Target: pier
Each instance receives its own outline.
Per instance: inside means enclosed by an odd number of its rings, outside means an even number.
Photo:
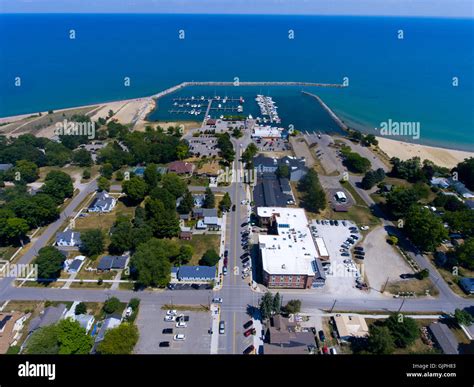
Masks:
[[[336,123],[340,128],[348,132],[349,128],[329,107],[328,107],[320,97],[314,94],[304,91],[302,91],[302,94],[309,96],[316,99],[323,108],[330,116]]]
[[[195,86],[227,86],[231,87],[250,86],[290,86],[313,87],[317,87],[342,88],[347,87],[342,84],[320,83],[307,82],[293,81],[284,82],[280,81],[275,81],[241,82],[237,84],[233,82],[215,81],[209,81],[197,82],[191,81],[193,82],[183,82],[179,84],[169,88],[151,96],[151,98],[158,99],[177,91],[186,87]]]

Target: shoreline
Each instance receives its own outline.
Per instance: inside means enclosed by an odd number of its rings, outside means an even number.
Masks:
[[[458,163],[463,161],[465,158],[474,157],[474,152],[433,146],[430,145],[416,144],[404,141],[378,136],[376,136],[379,143],[378,146],[389,158],[393,157],[397,157],[402,160],[406,160],[416,156],[421,158],[421,162],[426,159],[427,159],[442,167],[451,168],[455,167]]]

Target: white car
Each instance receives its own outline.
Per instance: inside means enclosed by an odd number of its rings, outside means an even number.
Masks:
[[[176,316],[172,316],[169,315],[165,316],[164,321],[169,322],[174,322],[176,320]]]
[[[177,334],[172,338],[176,341],[184,341],[185,339],[185,335],[183,334]]]
[[[369,228],[369,226],[361,226],[360,229],[363,230],[368,230]]]
[[[186,322],[182,321],[180,321],[176,323],[176,327],[179,328],[186,328],[187,326]]]
[[[223,299],[219,297],[215,297],[217,298],[213,298],[212,301],[213,303],[217,303],[221,304],[223,301]]]
[[[125,315],[126,317],[130,317],[131,316],[133,311],[131,307],[127,307],[126,312],[125,310]]]
[[[167,310],[166,315],[169,316],[176,316],[177,314],[177,310]]]

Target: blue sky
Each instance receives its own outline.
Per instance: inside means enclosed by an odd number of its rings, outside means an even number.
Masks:
[[[474,0],[0,0],[0,13],[7,13],[129,13],[211,13],[250,14],[308,14],[331,15],[376,15],[411,16],[474,17]]]

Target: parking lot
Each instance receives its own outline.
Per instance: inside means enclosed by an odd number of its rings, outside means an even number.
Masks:
[[[135,353],[140,354],[210,354],[211,335],[208,333],[211,326],[211,317],[210,312],[190,311],[178,311],[178,314],[183,314],[189,317],[189,321],[186,322],[187,326],[182,328],[176,328],[176,322],[165,322],[166,310],[162,310],[160,305],[141,303],[140,310],[137,320],[137,324],[140,335],[139,341],[135,348]],[[179,333],[185,335],[185,341],[176,341],[172,338]],[[173,330],[173,334],[164,334],[163,329],[169,328]],[[159,344],[166,341],[170,343],[170,347],[160,347]]]
[[[290,145],[287,140],[281,139],[275,139],[271,140],[267,139],[258,139],[254,141],[260,151],[265,152],[271,151],[276,152],[288,151],[292,149],[291,148]]]
[[[315,227],[317,231],[317,235],[323,239],[329,254],[330,260],[329,268],[326,272],[327,277],[325,286],[323,288],[324,292],[347,297],[352,296],[359,297],[366,293],[356,288],[356,278],[361,276],[360,271],[352,259],[352,254],[349,256],[343,256],[341,251],[343,243],[354,233],[350,231],[349,227],[356,227],[355,224],[349,221],[343,221],[347,224],[345,225],[339,220],[337,225],[332,225],[327,221],[320,221],[319,225],[317,221],[313,221],[311,225]],[[359,238],[355,244],[350,246],[349,251],[352,251],[354,246],[361,240]],[[360,233],[354,234],[360,238]]]

